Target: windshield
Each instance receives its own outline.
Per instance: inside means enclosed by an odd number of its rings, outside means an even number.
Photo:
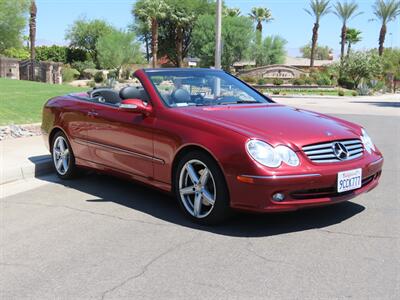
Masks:
[[[235,104],[268,103],[268,98],[263,96],[234,77],[222,71],[212,70],[151,70],[146,72],[164,102],[171,107],[221,105]]]

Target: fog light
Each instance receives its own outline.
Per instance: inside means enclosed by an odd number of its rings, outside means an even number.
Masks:
[[[285,198],[284,194],[280,193],[275,193],[272,197],[274,201],[279,202],[283,201]]]

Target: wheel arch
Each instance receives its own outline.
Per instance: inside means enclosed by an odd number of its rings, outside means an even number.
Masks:
[[[186,154],[193,151],[199,151],[209,156],[216,164],[221,171],[223,175],[223,180],[224,180],[227,187],[228,192],[229,190],[224,170],[220,162],[219,161],[210,150],[204,147],[197,144],[187,144],[189,145],[185,145],[178,150],[174,157],[171,167],[171,183],[172,191],[175,184],[175,176],[177,169],[178,164],[181,158]]]
[[[69,141],[69,138],[65,131],[60,127],[56,126],[57,127],[53,127],[49,134],[48,143],[50,151],[52,151],[52,142],[54,137],[58,132],[62,132],[67,138]]]

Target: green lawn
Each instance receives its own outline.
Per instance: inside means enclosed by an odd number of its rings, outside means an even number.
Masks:
[[[267,93],[273,96],[273,92],[278,90],[280,91],[279,95],[312,95],[333,96],[338,96],[338,89],[327,89],[323,90],[313,89],[287,89],[284,88],[280,89],[262,89],[262,92]],[[344,89],[342,89],[345,94],[345,96],[352,96],[353,91]]]
[[[15,124],[23,124],[39,122],[41,121],[42,108],[45,102],[50,98],[59,95],[67,94],[73,92],[85,91],[89,88],[78,88],[67,85],[54,85],[28,81],[23,81],[0,78],[0,125]]]

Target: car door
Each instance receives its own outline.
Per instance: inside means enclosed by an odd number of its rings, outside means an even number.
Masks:
[[[154,116],[144,116],[143,114],[119,109],[118,105],[114,105],[103,103],[95,103],[89,113],[90,117],[90,124],[87,131],[87,140],[92,161],[100,165],[111,168],[115,170],[147,178],[153,178],[153,132]]]

